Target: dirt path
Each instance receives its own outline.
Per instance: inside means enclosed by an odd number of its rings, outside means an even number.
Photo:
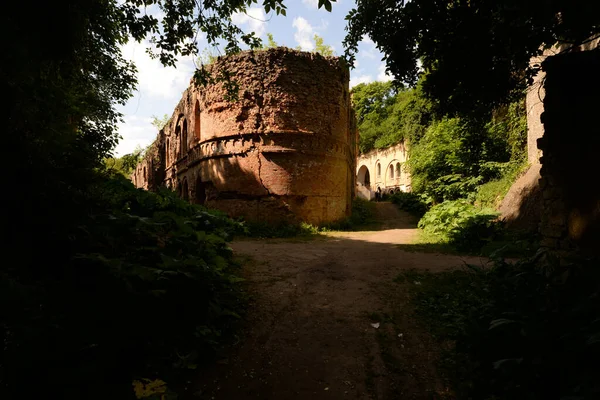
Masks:
[[[434,367],[436,354],[432,341],[410,316],[406,287],[392,281],[402,270],[413,269],[441,270],[458,266],[465,262],[481,264],[485,261],[478,258],[406,252],[394,245],[411,242],[416,235],[415,220],[389,203],[377,203],[377,212],[382,227],[380,231],[331,233],[322,238],[305,241],[266,240],[234,242],[234,252],[254,259],[245,270],[253,299],[249,311],[247,328],[243,340],[232,356],[205,375],[197,395],[203,399],[426,399],[451,398]],[[375,322],[380,322],[378,329],[371,325]]]

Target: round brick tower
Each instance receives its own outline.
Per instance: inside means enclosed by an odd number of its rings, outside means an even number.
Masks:
[[[349,96],[349,71],[338,58],[280,48],[254,52],[250,51],[218,59],[209,69],[215,78],[226,71],[237,86],[238,98],[234,101],[227,100],[225,83],[219,82],[197,87],[193,85],[185,92],[169,123],[160,133],[153,152],[156,156],[141,163],[133,176],[137,186],[153,189],[150,180],[177,189],[183,198],[225,211],[232,216],[242,216],[249,220],[273,223],[280,221],[302,221],[319,224],[335,221],[349,215],[355,180],[356,132]]]

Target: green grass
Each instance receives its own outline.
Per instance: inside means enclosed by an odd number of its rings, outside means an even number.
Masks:
[[[490,181],[480,186],[479,187],[475,195],[475,204],[481,207],[497,208],[505,197],[512,185],[523,172],[528,168],[529,164],[525,163],[519,163],[506,170],[499,179]]]

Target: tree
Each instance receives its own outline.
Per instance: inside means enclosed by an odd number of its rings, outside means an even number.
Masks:
[[[274,41],[274,37],[272,33],[267,33],[267,43],[262,46],[263,49],[275,48],[278,47],[278,44]]]
[[[335,54],[332,47],[329,45],[324,44],[324,39],[320,36],[316,34],[315,34],[313,38],[313,39],[315,43],[315,48],[314,52],[322,55],[327,57],[334,56]]]
[[[405,140],[411,143],[416,143],[423,135],[427,126],[433,117],[430,103],[423,95],[420,86],[414,89],[407,89],[395,86],[390,82],[374,82],[366,84],[359,84],[352,89],[352,103],[357,117],[358,129],[360,137],[359,148],[362,153],[368,152],[374,148],[383,148],[391,146]]]
[[[334,56],[335,54],[332,47],[329,45],[325,45],[324,43],[324,39],[318,35],[316,33],[313,37],[313,41],[315,42],[315,47],[312,53],[324,55],[322,56]],[[299,45],[294,48],[299,51],[302,51],[302,46]]]
[[[152,118],[151,124],[157,128],[157,129],[161,130],[168,124],[170,119],[168,115],[164,114],[162,118],[156,117],[158,116],[153,115]]]
[[[423,86],[426,93],[437,100],[441,109],[447,112],[484,113],[519,95],[540,67],[536,65],[529,65],[530,58],[541,53],[542,47],[550,47],[558,41],[579,44],[600,33],[600,1],[546,0],[523,1],[463,0],[448,2],[436,0],[419,0],[391,2],[384,0],[358,0],[356,9],[348,14],[348,33],[344,43],[348,60],[352,63],[362,36],[367,34],[384,54],[388,69],[398,81],[415,84],[418,76],[417,60],[421,60],[427,74]]]

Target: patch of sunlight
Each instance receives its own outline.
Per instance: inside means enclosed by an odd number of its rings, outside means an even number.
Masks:
[[[164,398],[163,394],[167,393],[167,387],[166,382],[159,379],[152,380],[148,379],[143,379],[141,380],[134,380],[133,383],[134,392],[137,399],[147,399],[151,397],[157,398],[162,400]]]

